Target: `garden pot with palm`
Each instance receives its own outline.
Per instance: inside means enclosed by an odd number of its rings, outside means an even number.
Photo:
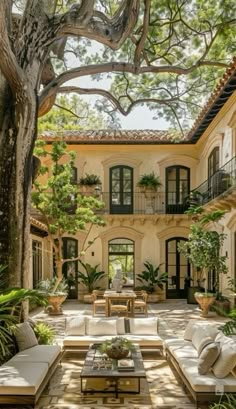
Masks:
[[[84,263],[80,260],[78,260],[82,267],[83,267],[84,271],[78,271],[77,275],[78,279],[79,286],[78,293],[78,301],[83,302],[84,302],[84,296],[90,295],[92,297],[91,294],[92,294],[93,290],[99,289],[99,281],[105,276],[105,272],[103,271],[97,271],[98,269],[99,264],[93,266],[88,263]]]
[[[138,280],[142,283],[142,285],[138,287],[136,287],[137,290],[141,290],[139,289],[145,290],[148,294],[148,302],[157,302],[163,300],[165,297],[165,283],[167,282],[167,278],[168,276],[166,272],[160,272],[161,264],[160,264],[156,267],[153,266],[150,262],[146,261],[144,264],[146,270],[142,271],[142,273],[138,274],[137,279]]]
[[[47,311],[49,315],[59,315],[63,313],[62,310],[61,306],[67,297],[68,293],[68,286],[65,280],[61,280],[59,284],[57,285],[56,290],[54,290],[55,284],[57,280],[57,277],[53,277],[53,278],[41,281],[38,285],[37,288],[47,297],[48,303],[49,304],[46,310]]]

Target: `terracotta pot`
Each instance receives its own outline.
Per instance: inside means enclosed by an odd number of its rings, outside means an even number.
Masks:
[[[194,295],[196,300],[200,306],[202,310],[200,315],[204,317],[207,317],[208,315],[209,309],[211,305],[215,302],[216,298],[217,297],[204,295],[204,293],[201,294],[203,295],[198,295],[198,293],[195,293]]]
[[[48,299],[49,306],[48,309],[48,313],[51,315],[58,315],[62,314],[62,310],[61,305],[63,303],[67,296],[66,294],[62,295],[58,295],[56,294],[54,295],[48,295],[47,299]]]

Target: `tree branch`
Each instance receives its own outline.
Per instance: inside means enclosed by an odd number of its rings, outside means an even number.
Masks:
[[[143,21],[143,25],[142,34],[137,44],[134,57],[134,63],[136,66],[140,65],[141,56],[143,51],[144,45],[148,34],[149,24],[150,14],[151,0],[145,0],[145,8]]]
[[[202,66],[207,66],[222,67],[226,68],[228,65],[224,63],[206,60],[202,61],[200,59],[197,63],[192,65],[191,67],[185,68],[178,66],[153,66],[135,67],[135,65],[129,63],[115,62],[111,62],[98,65],[92,65],[80,67],[73,69],[61,74],[55,79],[48,84],[43,90],[40,96],[39,101],[39,116],[45,113],[40,114],[40,108],[45,104],[47,100],[53,102],[56,94],[61,86],[66,82],[79,77],[111,72],[128,73],[137,74],[152,73],[156,74],[161,73],[167,73],[179,75],[187,75]],[[52,102],[51,106],[54,104]]]
[[[83,0],[81,5],[76,4],[71,7],[70,11],[63,15],[53,19],[52,23],[58,28],[57,33],[57,38],[64,36],[81,36],[93,39],[115,50],[119,48],[121,44],[125,41],[132,31],[137,21],[139,12],[140,2],[139,0],[124,0],[119,8],[112,18],[109,18],[101,12],[94,11],[94,0]]]
[[[8,31],[7,24],[8,20],[7,16],[10,12],[9,7],[9,2],[6,0],[1,0],[0,3],[0,48],[1,52],[0,65],[0,69],[3,75],[7,81],[16,99],[16,102],[20,103],[24,102],[26,96],[26,92],[24,88],[25,84],[25,76],[14,55],[12,50],[8,35]]]

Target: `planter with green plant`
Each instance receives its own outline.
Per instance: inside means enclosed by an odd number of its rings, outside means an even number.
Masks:
[[[99,282],[105,275],[105,271],[98,271],[99,264],[92,266],[88,263],[83,263],[80,259],[79,262],[80,263],[84,270],[85,271],[78,271],[77,274],[79,286],[78,295],[78,300],[82,302],[86,301],[91,303],[93,299],[92,294],[93,290],[100,289]],[[86,295],[90,295],[87,298]]]
[[[51,326],[50,325],[43,322],[38,322],[33,325],[33,329],[35,333],[38,340],[38,343],[41,345],[52,345],[54,341],[55,337],[55,329]]]
[[[208,316],[209,307],[213,304],[219,293],[219,280],[220,274],[225,274],[229,271],[226,262],[228,257],[221,255],[222,248],[226,235],[215,230],[208,230],[206,226],[211,223],[215,223],[221,219],[224,215],[225,211],[218,210],[208,213],[201,207],[195,207],[185,212],[192,215],[194,222],[190,227],[190,233],[188,237],[188,241],[179,245],[178,249],[198,271],[198,276],[200,271],[202,277],[204,277],[205,286],[205,290],[203,293],[196,292],[195,297],[202,309],[202,316]],[[207,290],[208,274],[214,271],[215,277],[215,281],[213,284],[214,292],[210,294]]]
[[[83,193],[90,194],[94,195],[96,192],[95,190],[97,187],[99,192],[102,183],[101,180],[99,176],[94,174],[90,174],[86,173],[85,176],[80,178],[79,183],[81,190]]]
[[[145,290],[149,294],[148,298],[148,302],[157,302],[162,300],[165,299],[164,288],[168,278],[168,273],[166,272],[160,272],[161,264],[160,264],[156,267],[155,268],[150,262],[146,261],[144,265],[147,269],[141,272],[141,273],[137,275],[137,280],[144,284],[135,288],[138,289],[136,290],[141,289]]]
[[[112,359],[117,360],[127,357],[132,350],[134,349],[134,345],[131,341],[124,337],[119,337],[119,336],[103,342],[100,347],[100,352],[105,353],[108,357]]]
[[[57,277],[52,277],[54,278],[43,280],[37,284],[37,289],[40,291],[47,297],[48,303],[47,311],[48,311],[50,315],[57,315],[62,314],[62,310],[61,306],[67,297],[68,291],[68,286],[65,279],[62,279],[57,286],[55,291],[55,284],[57,280]]]
[[[142,193],[144,193],[146,199],[146,203],[145,212],[148,214],[153,214],[154,212],[154,198],[155,200],[157,190],[162,184],[160,180],[160,177],[153,172],[150,173],[141,175],[137,184],[137,185],[140,189]]]

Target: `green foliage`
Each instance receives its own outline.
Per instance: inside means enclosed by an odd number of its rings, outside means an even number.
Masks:
[[[230,394],[225,394],[220,400],[220,401],[211,405],[210,405],[209,409],[235,409],[236,405],[236,398],[234,395]]]
[[[162,289],[163,289],[163,284],[167,282],[168,274],[167,272],[160,272],[160,270],[161,264],[160,264],[156,267],[153,266],[150,262],[146,261],[144,265],[147,269],[141,272],[143,273],[138,274],[137,279],[142,282],[146,284],[147,285],[142,286],[144,290],[145,289],[150,293],[154,292],[156,286]]]
[[[70,96],[58,96],[56,99],[56,103],[50,111],[50,112],[38,120],[38,129],[39,133],[44,133],[44,131],[55,131],[60,132],[63,130],[76,130],[74,131],[93,129],[105,129],[112,126],[110,118],[103,112],[102,114],[97,112],[97,110],[92,108],[90,104],[74,94]]]
[[[37,338],[40,345],[52,345],[55,338],[55,332],[54,328],[47,324],[42,322],[37,322],[34,326],[33,328]]]
[[[100,287],[97,286],[99,281],[103,276],[104,278],[105,272],[103,271],[97,271],[99,264],[94,266],[95,267],[92,266],[88,263],[83,263],[80,259],[79,261],[80,263],[84,269],[84,271],[78,271],[77,275],[79,283],[81,283],[87,288],[89,293],[92,293],[92,291],[99,288]]]
[[[101,181],[100,177],[94,174],[90,174],[86,173],[85,176],[80,178],[79,183],[82,186],[86,186],[101,185]]]
[[[104,341],[101,345],[100,347],[100,351],[103,353],[106,353],[107,349],[109,349],[114,345],[115,345],[117,349],[125,349],[131,351],[134,349],[134,344],[128,339],[124,337],[118,337],[120,336],[116,337],[115,337],[109,340]]]
[[[62,279],[57,286],[56,290],[54,290],[57,279],[57,277],[53,277],[53,278],[40,281],[37,286],[37,289],[42,292],[45,296],[50,295],[66,295],[68,292],[68,284],[66,280],[67,279]]]
[[[0,295],[0,363],[4,362],[12,356],[15,352],[14,333],[15,329],[15,325],[20,322],[21,316],[21,305],[22,301],[27,300],[44,305],[48,304],[47,303],[46,299],[41,293],[36,290],[20,289],[8,289]]]
[[[190,225],[190,233],[188,237],[188,241],[178,245],[178,251],[183,254],[196,269],[202,271],[205,275],[210,271],[215,271],[216,275],[216,281],[214,286],[217,293],[219,290],[219,274],[225,274],[229,271],[226,262],[228,257],[221,255],[221,251],[226,235],[215,230],[207,230],[206,225],[210,222],[215,222],[222,218],[225,213],[224,211],[214,211],[210,213],[205,213],[201,207],[190,209],[195,223]]]
[[[160,181],[160,177],[153,172],[150,173],[141,175],[141,176],[137,184],[137,186],[141,188],[146,187],[150,188],[154,190],[155,190],[163,184]]]
[[[46,143],[43,141],[37,141],[35,151],[36,155],[51,158],[52,165],[40,167],[39,176],[34,182],[34,189],[32,193],[32,204],[41,214],[49,232],[49,237],[51,240],[54,248],[58,282],[62,279],[62,265],[64,262],[62,256],[62,238],[65,233],[75,235],[78,231],[86,229],[90,225],[104,225],[103,219],[95,214],[95,210],[103,207],[103,203],[93,197],[84,196],[79,193],[79,186],[72,183],[73,168],[75,156],[75,152],[67,150],[67,144],[62,141],[53,142],[50,152],[46,150]]]

